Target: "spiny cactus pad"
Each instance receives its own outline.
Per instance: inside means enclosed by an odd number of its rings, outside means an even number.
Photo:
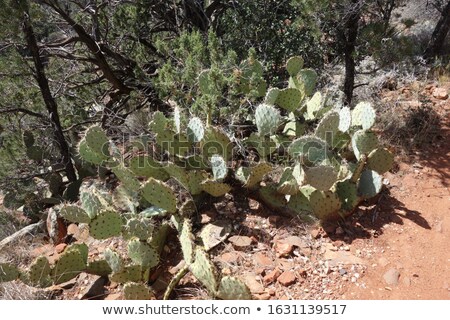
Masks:
[[[15,280],[19,278],[19,272],[18,268],[13,265],[9,263],[0,263],[0,283],[5,282],[7,282]]]
[[[277,187],[277,191],[282,194],[288,195],[292,195],[296,194],[299,190],[299,186],[296,179],[293,174],[294,170],[294,168],[288,167],[286,167],[283,172],[280,179],[279,183]]]
[[[351,125],[352,118],[351,117],[351,112],[349,107],[343,107],[338,111],[339,113],[339,130],[342,132],[347,132],[349,129]]]
[[[64,205],[59,211],[59,215],[65,219],[71,222],[76,223],[90,223],[91,219],[84,209],[83,211],[81,207],[74,205]]]
[[[148,268],[152,268],[158,265],[159,261],[159,255],[155,248],[154,248],[149,244],[147,242],[141,241],[136,237],[128,242],[128,255],[133,262],[134,263]]]
[[[234,277],[226,276],[221,279],[218,290],[216,295],[221,299],[226,300],[251,300],[251,294],[249,289],[243,281]]]
[[[280,89],[276,88],[270,88],[267,92],[266,97],[265,95],[264,103],[269,105],[273,105],[275,104],[277,99],[280,92]]]
[[[179,238],[183,255],[183,257],[185,261],[188,265],[193,263],[194,259],[194,248],[195,250],[194,236],[192,233],[192,228],[191,223],[189,219],[183,219],[183,223],[181,224],[181,228]]]
[[[51,272],[51,267],[47,257],[40,256],[31,264],[27,272],[21,276],[22,281],[28,285],[35,287],[44,288],[49,286],[52,284],[52,280],[50,276]]]
[[[199,142],[203,139],[205,131],[202,121],[198,117],[194,117],[190,119],[190,120],[187,127],[187,136],[189,141],[195,143]]]
[[[136,265],[132,265],[124,267],[124,269],[118,272],[113,272],[110,277],[110,280],[114,282],[121,283],[132,282],[136,282],[141,281],[143,277],[143,273],[142,266]]]
[[[129,237],[135,237],[141,240],[146,240],[152,236],[152,234],[154,227],[154,223],[152,219],[147,218],[143,217],[138,217],[140,218],[130,218],[127,222],[127,223],[125,227],[125,234]]]
[[[384,148],[379,148],[374,150],[368,155],[367,164],[367,168],[375,171],[379,173],[379,174],[383,174],[388,171],[392,169],[394,164],[394,155],[388,150]]]
[[[304,96],[301,91],[296,88],[287,88],[280,90],[280,91],[277,98],[276,103],[278,106],[290,112],[296,111],[299,108]]]
[[[133,192],[137,192],[140,188],[140,183],[133,172],[127,168],[123,166],[118,166],[112,169],[113,172],[126,188]]]
[[[109,206],[108,199],[103,198],[102,194],[97,191],[93,188],[89,188],[89,189],[80,191],[81,206],[86,212],[91,219],[95,218],[96,215],[104,208]]]
[[[289,58],[286,63],[286,68],[288,72],[291,77],[295,77],[300,71],[303,67],[304,61],[302,57],[298,56],[294,56],[290,58]]]
[[[208,256],[208,255],[201,247],[197,247],[195,251],[195,258],[193,264],[190,265],[190,269],[195,278],[206,287],[209,292],[215,293],[218,287],[218,279],[217,272],[215,267]]]
[[[175,213],[177,208],[176,207],[177,201],[174,193],[170,187],[164,183],[152,178],[150,178],[145,184],[141,190],[142,196],[148,201],[152,204],[157,206],[166,210],[170,213]]]
[[[224,159],[219,155],[213,155],[210,160],[211,165],[213,174],[215,180],[220,180],[225,178],[227,174],[228,168],[227,170],[227,165]]]
[[[351,211],[356,208],[359,203],[361,199],[358,195],[357,187],[356,183],[354,183],[349,179],[345,180],[336,182],[335,189],[336,189],[336,193],[341,201],[342,205],[342,209],[346,211]]]
[[[207,180],[207,174],[204,172],[197,170],[193,170],[195,171],[189,171],[188,174],[188,188],[189,192],[193,195],[199,195],[203,190],[201,184],[206,178]]]
[[[85,244],[79,245],[72,245],[67,248],[61,255],[57,261],[53,269],[52,276],[54,284],[59,284],[70,280],[86,269],[87,261],[87,252],[88,250]]]
[[[215,197],[219,197],[224,195],[230,191],[231,190],[231,186],[227,184],[211,180],[206,180],[201,183],[201,186],[202,190]]]
[[[270,135],[276,131],[280,121],[280,114],[278,110],[274,107],[270,105],[264,104],[259,104],[255,111],[255,120],[259,135],[261,136]]]
[[[215,154],[221,155],[227,161],[231,160],[232,154],[232,150],[233,146],[229,138],[221,129],[210,126],[205,130],[205,134],[202,142],[201,143],[201,149],[204,156],[208,158]]]
[[[149,156],[141,155],[137,155],[132,158],[129,163],[129,168],[132,172],[138,176],[141,176],[149,178],[152,177],[158,180],[166,181],[170,177],[161,166],[159,163]]]
[[[339,126],[340,120],[339,113],[335,111],[331,111],[326,114],[321,120],[317,126],[315,131],[315,135],[320,138],[332,144],[333,141],[337,139],[337,134],[339,130]]]
[[[366,170],[362,172],[358,185],[358,194],[364,198],[368,199],[373,197],[377,195],[381,191],[382,187],[382,176],[375,171],[371,170]]]
[[[148,300],[153,296],[150,292],[148,287],[145,284],[141,283],[129,282],[125,284],[123,288],[124,296],[126,300]]]
[[[327,149],[328,151],[327,144],[324,140],[314,136],[304,136],[293,141],[290,145],[288,149],[289,154],[294,157],[301,157],[305,161],[315,164],[315,163],[319,163],[328,158]]]
[[[368,155],[370,152],[378,147],[378,141],[377,137],[373,132],[361,130],[357,130],[354,134],[352,138],[352,147],[355,155],[358,160],[360,160],[362,155]]]
[[[314,167],[304,168],[306,183],[319,190],[325,191],[330,189],[337,179],[337,173],[332,166],[318,166]]]
[[[136,213],[136,210],[139,205],[138,193],[132,191],[128,189],[123,185],[119,185],[113,192],[112,197],[112,204],[116,209],[134,214]]]
[[[330,191],[323,191],[317,190],[312,192],[310,196],[310,204],[313,212],[315,216],[322,220],[329,220],[338,217],[337,213],[341,207],[341,202],[337,194]]]
[[[260,188],[259,190],[259,194],[263,201],[273,209],[282,208],[287,204],[286,197],[282,194],[278,193],[275,186],[272,186],[268,185],[270,186],[265,186]]]
[[[261,162],[263,163],[258,163],[256,166],[249,168],[248,172],[248,176],[246,181],[247,182],[243,185],[248,188],[252,188],[256,186],[259,182],[261,182],[264,176],[273,170],[272,166],[268,163]]]
[[[188,174],[185,168],[176,164],[171,162],[166,162],[168,163],[164,163],[163,168],[170,177],[174,179],[184,187],[184,188],[188,188],[189,181],[188,176]]]
[[[100,211],[96,217],[90,222],[89,227],[89,232],[92,237],[96,239],[106,239],[111,237],[118,236],[121,234],[122,225],[123,223],[121,215],[116,211],[109,209],[105,209]]]
[[[85,139],[83,138],[80,142],[78,146],[78,152],[81,158],[85,161],[89,162],[93,164],[100,165],[105,159],[106,161],[105,156],[102,156],[102,155],[95,152],[89,148]]]
[[[101,260],[89,261],[86,269],[86,273],[92,274],[100,276],[107,276],[112,273],[112,269],[111,268],[106,260],[101,259]]]
[[[311,98],[306,104],[307,112],[306,111],[307,120],[311,120],[315,119],[315,118],[321,109],[322,107],[322,95],[318,90]]]
[[[290,197],[287,207],[293,211],[299,214],[312,212],[312,209],[308,198],[302,193],[300,192]]]
[[[352,112],[352,126],[360,126],[365,130],[369,130],[374,124],[376,119],[376,115],[375,111],[369,102],[359,102],[355,107]]]
[[[107,263],[113,272],[116,273],[123,271],[124,267],[125,267],[124,262],[122,258],[118,253],[114,251],[109,248],[106,248],[104,252],[104,257]]]
[[[84,138],[86,142],[87,147],[94,152],[99,156],[105,159],[108,159],[110,155],[109,150],[109,141],[105,133],[101,127],[95,125],[87,129]]]
[[[165,131],[166,129],[167,124],[168,120],[165,116],[161,111],[156,111],[153,115],[153,119],[149,126],[152,131],[157,134],[159,134]]]
[[[316,72],[312,69],[304,69],[300,70],[297,77],[303,84],[305,93],[307,96],[311,96],[316,86],[317,80],[318,77]]]

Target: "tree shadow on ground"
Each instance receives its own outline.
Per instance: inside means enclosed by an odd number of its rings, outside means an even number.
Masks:
[[[420,212],[408,209],[402,202],[393,197],[387,188],[380,195],[374,204],[368,204],[360,206],[358,212],[343,222],[331,223],[324,225],[324,230],[332,241],[341,240],[347,243],[350,243],[357,239],[366,239],[378,236],[382,234],[385,226],[393,223],[399,225],[404,225],[405,219],[410,220],[418,226],[425,229],[431,229],[429,222],[424,218]],[[336,229],[339,225],[344,232],[336,233]]]

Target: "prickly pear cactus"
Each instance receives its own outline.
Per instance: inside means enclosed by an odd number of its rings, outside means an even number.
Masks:
[[[13,265],[9,263],[0,263],[0,283],[3,282],[7,282],[15,280],[19,278],[19,269]]]
[[[129,282],[127,282],[124,286],[123,290],[125,299],[128,300],[148,300],[154,295],[149,291],[148,287],[141,283]]]

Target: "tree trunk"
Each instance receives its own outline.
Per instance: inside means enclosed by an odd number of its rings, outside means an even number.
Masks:
[[[344,88],[344,92],[346,99],[346,103],[350,104],[352,100],[354,87],[355,75],[355,71],[356,65],[354,57],[358,32],[358,26],[360,17],[361,7],[358,0],[352,0],[352,7],[347,19],[345,23],[344,46],[345,73]]]
[[[58,112],[57,104],[51,92],[47,78],[44,69],[44,67],[37,42],[31,22],[30,16],[28,10],[28,6],[23,2],[20,4],[25,4],[23,9],[24,17],[22,28],[25,36],[28,48],[32,55],[35,68],[35,77],[38,83],[53,129],[53,134],[61,154],[61,157],[64,164],[67,177],[69,181],[73,181],[77,180],[76,172],[72,163],[71,156],[68,144],[63,133]]]
[[[429,43],[423,55],[425,59],[430,60],[439,55],[441,51],[447,35],[450,29],[450,0],[442,11],[441,16],[434,30]]]

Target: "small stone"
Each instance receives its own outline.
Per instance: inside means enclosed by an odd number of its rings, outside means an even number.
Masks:
[[[201,214],[201,218],[200,222],[203,224],[206,224],[210,222],[216,217],[216,213],[213,211],[206,211]]]
[[[275,296],[276,293],[276,289],[272,288],[268,288],[264,290],[272,296]]]
[[[67,228],[67,234],[70,235],[74,235],[78,233],[79,231],[78,225],[71,223],[73,224],[70,224]]]
[[[244,236],[233,236],[228,239],[230,243],[232,243],[235,248],[238,249],[246,249],[251,246],[252,240],[250,237]]]
[[[259,210],[261,207],[260,203],[258,201],[251,199],[250,198],[248,204],[250,209],[253,210]]]
[[[243,259],[242,254],[241,254],[237,252],[227,252],[223,254],[218,258],[220,262],[228,263],[231,264],[235,264],[239,262],[239,261]]]
[[[122,300],[122,294],[120,293],[114,293],[107,295],[104,300]]]
[[[275,249],[277,257],[282,257],[290,255],[293,250],[293,246],[291,244],[281,241],[277,241],[275,247]]]
[[[81,295],[81,299],[91,299],[100,297],[104,295],[106,291],[105,285],[107,284],[108,280],[106,277],[94,276],[91,275],[89,280],[88,282],[88,286],[86,287]]]
[[[348,246],[344,246],[342,249],[345,251],[350,251],[350,247]]]
[[[405,277],[402,279],[402,283],[406,286],[409,287],[411,284],[411,279],[409,277]]]
[[[270,295],[270,294],[265,292],[261,294],[254,294],[254,296],[256,299],[257,300],[269,300],[271,296]]]
[[[275,268],[275,269],[267,274],[263,279],[264,283],[269,284],[276,281],[281,274],[281,271],[277,268]]]
[[[262,284],[256,279],[256,275],[254,274],[246,274],[243,279],[245,283],[249,289],[251,293],[255,294],[259,294],[264,293],[264,288]]]
[[[384,267],[388,265],[389,263],[388,259],[385,258],[385,257],[380,257],[378,260],[378,264],[379,262],[380,266]]]
[[[449,97],[448,92],[445,88],[435,88],[432,93],[434,98],[441,100],[445,100]]]
[[[306,240],[301,238],[297,236],[290,236],[282,240],[283,242],[288,243],[299,248],[309,248],[309,246]]]
[[[290,271],[284,271],[277,279],[277,280],[280,284],[284,286],[288,286],[296,282],[296,278],[294,273]]]
[[[388,285],[397,285],[400,276],[400,272],[397,270],[393,268],[390,268],[383,276],[383,278]]]
[[[168,270],[170,274],[174,275],[180,271],[178,270],[181,270],[185,265],[186,264],[184,260],[181,260],[176,266],[172,267]]]
[[[312,238],[317,239],[318,239],[321,233],[319,228],[315,228],[311,230],[310,229],[310,233],[312,237]]]
[[[61,243],[56,246],[55,247],[55,252],[59,254],[63,252],[67,246],[67,244],[65,243]]]
[[[224,275],[231,275],[232,272],[231,269],[227,268],[223,268],[221,273]]]
[[[343,276],[348,273],[347,272],[345,269],[339,269],[339,273],[342,277]]]
[[[273,260],[271,259],[265,254],[261,252],[257,252],[253,257],[253,258],[257,265],[262,266],[272,266],[273,264]]]

